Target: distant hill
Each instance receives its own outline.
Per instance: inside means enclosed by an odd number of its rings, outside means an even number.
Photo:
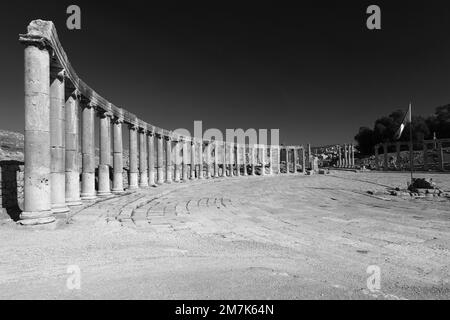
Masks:
[[[20,133],[3,130],[0,129],[0,160],[11,160],[24,161],[23,151],[24,147],[24,136]]]

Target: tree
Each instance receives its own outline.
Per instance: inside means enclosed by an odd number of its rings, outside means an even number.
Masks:
[[[358,144],[356,147],[360,154],[363,155],[368,155],[372,154],[375,143],[374,142],[374,133],[372,129],[365,127],[360,127],[358,134],[353,138],[356,140]]]

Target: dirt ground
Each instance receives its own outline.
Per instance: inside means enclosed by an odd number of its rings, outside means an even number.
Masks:
[[[373,173],[333,172],[329,175],[224,178],[167,185],[138,191],[87,205],[72,211],[69,219],[61,218],[56,227],[23,228],[7,221],[0,224],[0,299],[30,298],[47,299],[352,299],[450,299],[450,200],[443,198],[411,199],[377,194],[388,186],[405,186],[409,177],[408,173]],[[450,174],[421,174],[431,178],[446,191],[450,190]],[[380,268],[380,288],[368,287],[369,270]]]

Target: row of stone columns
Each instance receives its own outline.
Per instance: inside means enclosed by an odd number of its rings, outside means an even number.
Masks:
[[[82,205],[82,200],[87,201],[124,192],[123,171],[123,135],[124,116],[121,108],[112,112],[111,108],[100,107],[96,101],[92,101],[81,95],[67,78],[64,69],[52,57],[52,49],[45,40],[26,35],[20,38],[25,45],[25,164],[24,205],[20,223],[29,225],[54,222],[54,213],[68,212],[72,206]],[[252,169],[250,174],[255,176],[257,164],[261,166],[260,175],[273,174],[273,163],[274,149],[280,154],[280,146],[246,145],[213,141],[202,141],[183,139],[158,132],[136,119],[128,122],[129,138],[129,162],[128,189],[132,190],[166,183],[217,177],[249,175],[248,168]],[[95,150],[95,118],[99,119],[99,160],[97,168]],[[296,172],[297,157],[294,161],[294,171]],[[200,161],[196,163],[196,152]],[[222,162],[222,172],[220,173],[220,162]],[[218,157],[222,149],[222,158]],[[81,168],[79,158],[81,152]]]
[[[306,156],[304,147],[298,146],[288,146],[282,148],[285,150],[286,160],[286,171],[285,173],[289,174],[294,173],[298,173],[298,167],[300,163],[299,158],[298,160],[299,154],[300,151],[301,159],[301,163],[302,173],[306,173]]]
[[[355,152],[355,148],[353,144],[344,144],[343,146],[339,145],[337,147],[338,159],[337,163],[337,167],[344,168],[353,168],[355,165],[355,156],[354,158]]]
[[[430,170],[430,164],[428,161],[428,145],[434,145],[437,151],[438,157],[438,165],[437,163],[438,170],[445,171],[444,156],[444,150],[442,145],[442,141],[429,141],[423,141],[422,144],[423,166],[424,170]],[[389,170],[389,147],[394,145],[394,143],[383,143],[375,146],[374,151],[375,157],[375,161],[376,169],[379,170],[381,169],[380,164],[380,157],[379,150],[381,146],[383,151],[382,165],[382,169],[385,171]],[[401,145],[408,145],[409,152],[413,152],[411,143],[407,142],[402,142],[399,141],[395,142],[396,156],[395,168],[400,169],[402,164],[401,155]]]

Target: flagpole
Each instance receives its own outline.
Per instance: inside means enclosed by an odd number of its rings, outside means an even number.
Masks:
[[[410,138],[410,163],[411,181],[411,185],[413,182],[413,142],[412,125],[412,117],[411,102],[409,107],[410,117]]]

